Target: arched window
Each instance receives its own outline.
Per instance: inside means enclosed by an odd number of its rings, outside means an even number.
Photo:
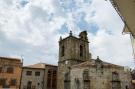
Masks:
[[[65,52],[65,47],[63,45],[61,51],[61,56],[64,56]]]
[[[83,47],[84,46],[80,45],[80,55],[82,58],[83,54]]]

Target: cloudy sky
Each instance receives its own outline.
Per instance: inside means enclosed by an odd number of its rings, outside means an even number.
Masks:
[[[125,66],[133,67],[133,62],[132,49],[129,35],[122,35],[123,23],[120,18],[111,5],[109,1],[103,0],[0,0],[0,56],[13,57],[21,58],[21,54],[24,59],[24,65],[32,64],[34,63],[43,62],[53,64],[57,64],[58,58],[58,42],[60,36],[64,37],[68,36],[69,31],[72,30],[74,35],[78,36],[79,32],[87,29],[90,43],[90,52],[92,53],[92,57],[95,58],[99,55],[102,60],[109,62]]]

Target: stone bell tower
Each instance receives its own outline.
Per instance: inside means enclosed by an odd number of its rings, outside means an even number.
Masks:
[[[63,37],[60,37],[59,44],[59,55],[58,70],[57,89],[64,89],[64,86],[65,74],[70,72],[70,67],[73,65],[81,63],[85,61],[90,60],[89,51],[89,43],[87,35],[87,33],[88,32],[84,31],[79,34],[79,38],[72,35],[72,31],[71,30],[69,36],[63,39],[61,38]]]

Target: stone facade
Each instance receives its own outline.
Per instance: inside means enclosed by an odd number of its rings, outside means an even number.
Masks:
[[[58,72],[58,80],[57,89],[132,89],[131,82],[131,76],[130,71],[124,71],[124,67],[116,65],[109,63],[104,62],[98,58],[97,59],[93,59],[92,60],[91,55],[89,52],[89,44],[86,31],[84,31],[79,34],[79,38],[76,37],[72,35],[72,32],[69,33],[71,34],[67,37],[63,39],[60,36],[59,47],[59,53]]]
[[[101,61],[100,60],[98,64],[98,59],[94,60],[94,59],[89,60],[91,61],[87,61],[83,63],[73,66],[72,67],[70,71],[70,82],[71,84],[69,89],[132,89],[131,79],[132,80],[131,74],[129,70],[124,70],[124,67],[123,67],[116,65],[108,63]],[[78,87],[75,81],[77,80],[79,84],[79,85]],[[76,88],[77,87],[79,88]]]
[[[44,76],[43,78],[44,74],[44,69],[36,68],[31,68],[23,67],[23,70],[21,84],[21,89],[30,89],[28,88],[33,89],[42,89],[43,85],[43,80]],[[36,75],[36,71],[37,72],[41,73],[38,75]]]
[[[56,82],[57,76],[57,66],[43,63],[38,63],[36,64],[23,67],[22,77],[21,84],[21,89],[56,89],[57,81]]]
[[[0,58],[0,89],[6,88],[15,89],[19,89],[20,83],[21,74],[22,66],[21,60],[16,58],[1,57]]]

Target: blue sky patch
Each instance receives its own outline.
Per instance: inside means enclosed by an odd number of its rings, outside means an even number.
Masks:
[[[54,16],[53,12],[52,14],[51,12],[48,17],[48,21],[52,21],[52,20]]]
[[[30,2],[27,0],[20,0],[20,4],[22,7],[26,7],[24,6],[26,5]]]
[[[66,23],[64,23],[59,30],[60,35],[61,34],[68,33],[68,28]]]
[[[99,28],[97,24],[95,23],[90,23],[90,24],[84,20],[77,22],[77,26],[82,30],[86,30],[91,33],[95,35],[97,32]]]
[[[83,0],[84,4],[85,3],[91,4],[92,2],[92,0]]]
[[[67,1],[63,0],[59,0],[60,2],[61,7],[64,8],[64,9],[66,12],[70,12],[76,9],[77,9],[76,4],[77,3],[73,0],[65,0]]]
[[[97,24],[95,23],[88,23],[85,19],[86,14],[84,12],[80,12],[79,14],[78,12],[78,17],[76,17],[76,19],[75,24],[82,30],[86,30],[90,32],[91,33],[96,34],[99,28]]]
[[[91,13],[91,17],[95,16],[96,15],[96,11],[92,11]]]

